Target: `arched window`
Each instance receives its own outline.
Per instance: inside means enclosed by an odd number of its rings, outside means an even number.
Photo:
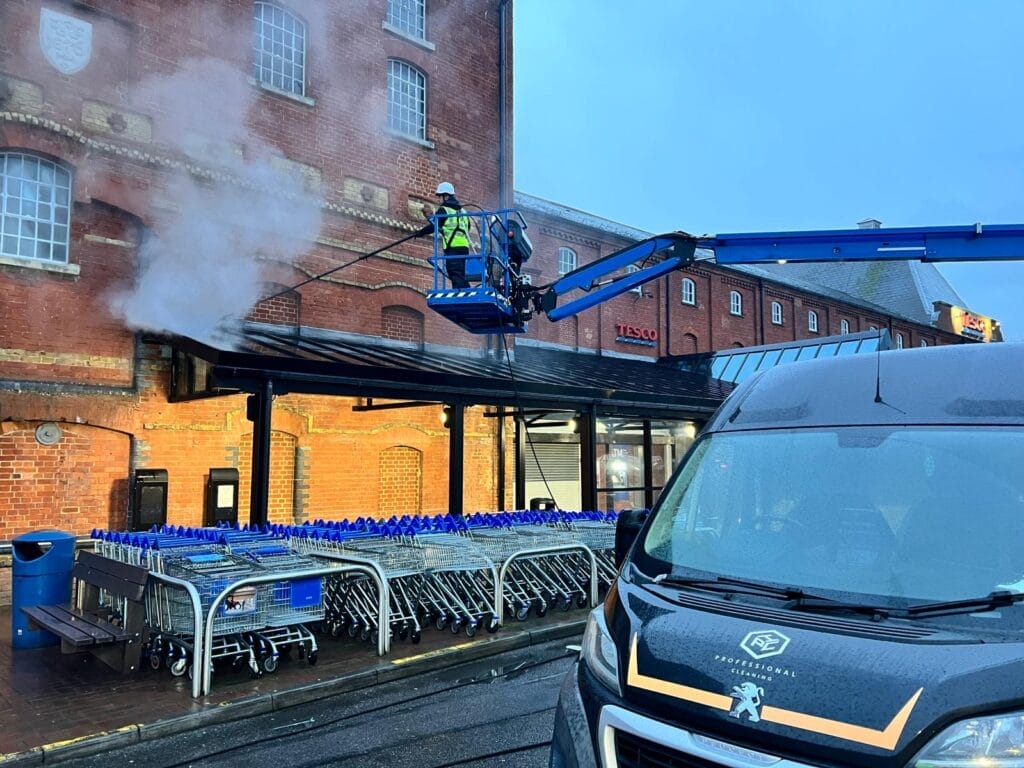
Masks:
[[[743,312],[743,304],[742,295],[737,291],[730,291],[730,314],[737,316],[742,316]]]
[[[681,300],[683,304],[694,306],[696,305],[696,293],[695,282],[689,278],[683,278],[681,285]]]
[[[67,169],[47,159],[18,152],[0,152],[0,255],[64,263],[68,262],[71,174]]]
[[[305,95],[306,28],[304,22],[290,12],[275,4],[258,0],[254,5],[253,76],[257,81],[287,92],[301,95]]]
[[[401,134],[424,141],[426,140],[426,77],[420,70],[408,63],[400,60],[390,59],[388,63],[388,128]]]
[[[904,349],[904,337],[902,333],[896,333],[895,336],[896,349]]]
[[[929,346],[929,342],[925,339],[921,339],[920,341],[920,345],[921,347],[925,347]]]
[[[843,319],[840,326],[841,334],[850,334],[850,325],[848,320]]]
[[[771,305],[771,322],[776,325],[783,325],[783,308],[781,303],[777,301],[773,301]]]
[[[425,7],[425,0],[389,0],[388,7],[387,23],[404,34],[422,41],[426,38],[425,29],[426,12]]]
[[[813,310],[808,310],[808,331],[816,333],[818,332],[818,317],[817,312]]]
[[[561,276],[577,268],[578,264],[578,259],[577,254],[573,249],[566,247],[560,247],[558,250],[558,271]]]

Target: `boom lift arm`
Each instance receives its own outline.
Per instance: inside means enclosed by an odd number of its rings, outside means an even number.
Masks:
[[[508,227],[508,212],[478,214],[490,223],[481,238],[481,257],[493,267],[481,270],[481,286],[455,291],[438,288],[438,273],[445,259],[435,251],[435,290],[427,293],[428,305],[475,333],[523,332],[532,315],[544,313],[552,322],[564,319],[708,256],[698,256],[698,250],[712,251],[718,264],[916,260],[929,262],[1014,260],[1024,258],[1024,225],[980,225],[939,227],[746,233],[695,236],[681,231],[647,238],[569,272],[545,288],[532,286],[520,269],[532,250],[519,225]],[[640,265],[636,271],[609,278],[631,265]],[[564,301],[572,291],[583,291],[583,295]],[[517,212],[514,220],[523,222]]]

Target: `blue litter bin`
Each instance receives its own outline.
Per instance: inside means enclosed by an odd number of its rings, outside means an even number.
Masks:
[[[55,604],[65,604],[70,602],[75,548],[75,535],[55,530],[45,530],[25,534],[12,540],[12,647],[17,648],[36,648],[59,643],[60,639],[51,633],[34,627],[30,629],[28,617],[21,611],[22,607]]]

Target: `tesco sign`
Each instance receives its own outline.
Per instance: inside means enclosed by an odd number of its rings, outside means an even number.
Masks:
[[[620,323],[616,325],[617,331],[617,341],[648,346],[654,346],[658,339],[658,330],[654,328],[650,328]]]

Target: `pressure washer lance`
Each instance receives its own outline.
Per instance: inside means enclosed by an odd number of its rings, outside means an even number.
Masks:
[[[297,284],[273,294],[260,298],[259,301],[265,301],[283,295],[309,283],[319,280],[333,273],[390,249],[419,236],[418,231],[397,240],[369,253],[364,254],[350,262],[340,265],[318,275],[309,278]]]

